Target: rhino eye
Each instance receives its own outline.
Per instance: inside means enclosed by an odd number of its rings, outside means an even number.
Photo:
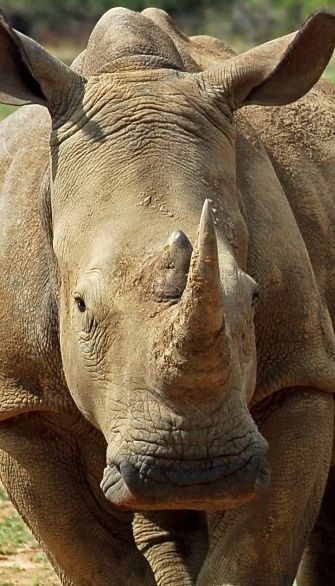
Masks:
[[[86,308],[86,305],[84,300],[81,296],[77,295],[76,295],[74,299],[78,310],[82,313],[85,312]]]

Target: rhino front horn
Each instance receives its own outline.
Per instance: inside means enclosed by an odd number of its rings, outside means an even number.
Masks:
[[[226,372],[230,362],[230,349],[225,331],[223,290],[220,278],[218,251],[214,222],[207,199],[203,207],[198,232],[197,241],[193,251],[185,289],[180,300],[166,316],[157,332],[151,359],[151,372],[155,387],[163,390],[171,396],[178,396],[180,390],[187,390],[206,395],[207,401],[210,395],[214,402],[222,398],[222,382],[226,377]]]
[[[187,321],[194,334],[201,336],[219,332],[222,329],[224,322],[223,291],[220,276],[220,272],[216,232],[213,217],[210,208],[209,201],[206,199],[204,203],[199,224],[197,241],[192,254],[189,273],[185,290],[182,298],[181,309],[187,316]]]

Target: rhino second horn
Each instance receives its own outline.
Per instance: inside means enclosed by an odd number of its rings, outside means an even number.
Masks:
[[[190,264],[191,257],[193,249],[191,244],[188,238],[185,233],[181,230],[175,230],[171,235],[168,240],[169,250],[169,254],[176,270],[185,270],[186,274],[188,273]]]
[[[165,259],[166,267],[163,287],[165,296],[168,297],[177,299],[181,297],[186,285],[192,252],[192,246],[185,233],[181,230],[176,230],[170,235],[168,242],[168,247]]]
[[[223,328],[224,320],[223,291],[220,276],[220,270],[218,254],[217,240],[214,222],[209,202],[206,198],[204,203],[199,224],[197,242],[192,254],[189,273],[185,290],[180,304],[184,307],[185,317],[189,323],[189,326],[197,336],[197,332],[202,336],[219,332]]]

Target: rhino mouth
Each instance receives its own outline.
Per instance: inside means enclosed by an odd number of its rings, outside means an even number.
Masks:
[[[189,509],[205,511],[235,507],[252,499],[267,489],[270,483],[270,473],[265,459],[268,448],[267,442],[259,431],[244,402],[232,391],[215,410],[211,411],[187,405],[187,413],[177,412],[148,395],[147,401],[136,401],[134,407],[130,409],[124,426],[112,430],[107,441],[107,465],[104,471],[101,488],[105,496],[115,507],[134,511],[150,510]]]
[[[210,510],[231,508],[249,501],[268,488],[270,481],[270,473],[264,457],[264,445],[257,450],[253,449],[252,454],[232,458],[225,455],[208,461],[196,460],[182,461],[160,458],[133,458],[122,459],[118,462],[110,462],[105,469],[101,486],[106,498],[118,508],[133,510],[156,510],[179,509]]]

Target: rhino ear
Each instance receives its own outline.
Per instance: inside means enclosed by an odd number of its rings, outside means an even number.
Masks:
[[[212,66],[202,74],[204,83],[212,93],[219,94],[230,104],[233,109],[249,104],[266,105],[282,105],[290,103],[300,98],[311,89],[321,76],[333,53],[335,42],[335,15],[323,11],[319,11],[310,17],[302,28],[297,32],[266,43],[230,59],[219,65]]]
[[[52,56],[37,43],[24,35],[13,30],[2,11],[0,17],[0,102],[13,105],[36,104],[44,105],[53,113],[66,106],[67,99],[72,95],[75,86],[83,83],[82,78],[57,59]]]

